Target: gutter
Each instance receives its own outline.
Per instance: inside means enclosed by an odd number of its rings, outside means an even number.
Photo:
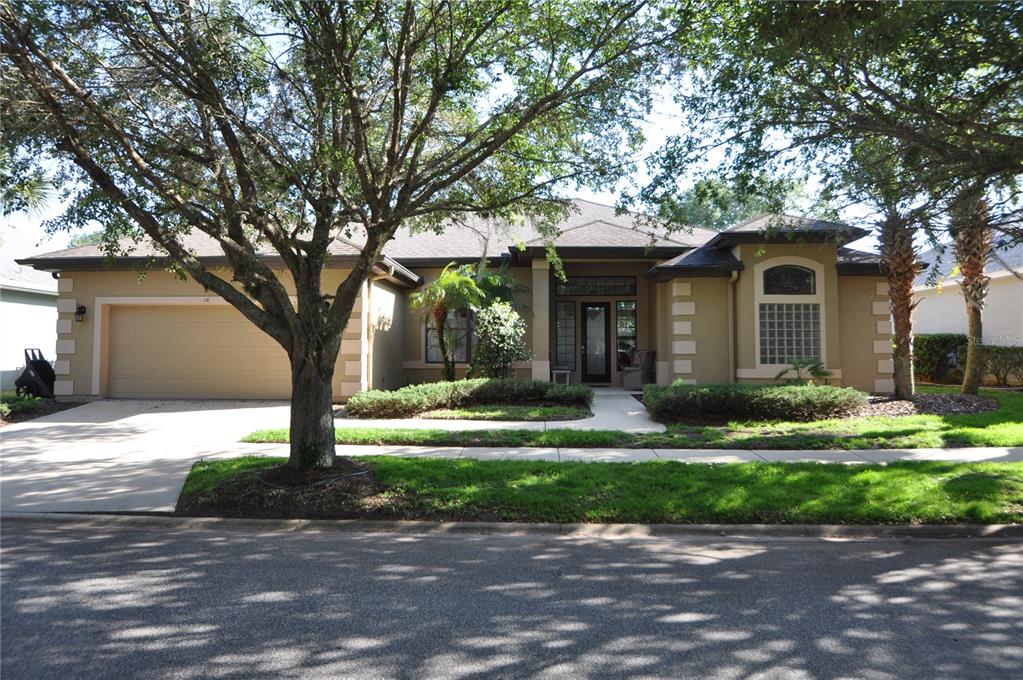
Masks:
[[[387,269],[386,273],[378,275],[371,275],[368,280],[366,306],[367,306],[366,312],[367,326],[364,330],[367,338],[365,363],[367,380],[367,389],[372,389],[373,385],[373,366],[374,330],[372,297],[374,285],[377,281],[384,280],[394,280],[395,268],[400,265],[396,263],[386,264]]]
[[[0,289],[45,295],[54,297],[58,297],[58,290],[51,288],[46,288],[27,282],[20,282],[3,279],[0,279]]]

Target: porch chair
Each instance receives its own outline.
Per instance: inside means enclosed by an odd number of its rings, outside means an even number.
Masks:
[[[655,382],[654,373],[656,351],[650,350],[636,350],[631,353],[630,365],[622,367],[622,387],[628,389],[642,389],[643,385]]]

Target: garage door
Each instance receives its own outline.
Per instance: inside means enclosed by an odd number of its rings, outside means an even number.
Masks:
[[[286,352],[233,308],[225,305],[159,306],[119,306],[111,308],[109,331],[108,362],[109,394],[115,397],[226,398],[288,398],[290,394],[290,372]]]

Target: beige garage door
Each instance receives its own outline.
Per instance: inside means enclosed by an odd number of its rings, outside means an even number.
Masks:
[[[290,398],[290,372],[286,354],[282,348],[230,306],[197,305],[193,306],[119,306],[111,308],[108,359],[109,395],[116,397],[227,398]]]

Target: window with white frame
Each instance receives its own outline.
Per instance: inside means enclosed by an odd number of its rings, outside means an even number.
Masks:
[[[784,365],[800,359],[823,360],[822,345],[822,298],[818,292],[817,273],[814,268],[793,264],[780,264],[764,268],[760,273],[761,279],[758,283],[758,319],[759,363],[763,365]]]
[[[470,313],[462,311],[457,312],[451,311],[448,315],[446,323],[446,336],[450,352],[454,342],[453,356],[455,361],[461,363],[468,362],[471,356],[472,342],[472,319]],[[426,327],[426,350],[425,354],[427,363],[443,363],[443,357],[440,349],[439,338],[433,316],[428,316]]]

